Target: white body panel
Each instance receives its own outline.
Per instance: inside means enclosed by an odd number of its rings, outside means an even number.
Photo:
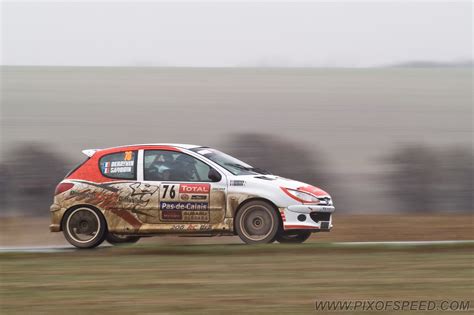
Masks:
[[[250,199],[258,198],[267,200],[271,202],[279,209],[283,224],[284,230],[324,230],[329,231],[332,227],[332,214],[335,209],[333,205],[331,196],[325,192],[321,190],[322,194],[316,196],[328,198],[329,203],[323,205],[302,203],[292,198],[283,191],[282,188],[292,189],[296,190],[302,187],[313,187],[305,183],[273,175],[234,175],[219,165],[197,153],[183,148],[183,152],[187,153],[203,161],[218,170],[221,174],[227,178],[227,204],[229,204],[229,199],[235,198],[239,199],[239,203],[243,202],[242,197]],[[318,222],[312,219],[311,215],[316,213],[326,213],[327,218]],[[231,217],[231,212],[227,210],[226,217]]]

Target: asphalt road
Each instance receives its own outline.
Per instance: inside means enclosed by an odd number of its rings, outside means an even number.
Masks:
[[[359,246],[374,245],[397,246],[427,246],[432,245],[455,244],[473,244],[474,240],[442,240],[440,241],[407,241],[369,242],[339,242],[327,243],[329,244],[339,246]],[[0,247],[0,253],[49,253],[68,252],[81,250],[71,246],[28,246],[14,247],[7,246],[3,247]],[[100,248],[109,248],[113,246],[106,244],[99,247]]]

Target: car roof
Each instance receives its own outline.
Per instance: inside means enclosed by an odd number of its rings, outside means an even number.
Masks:
[[[191,149],[195,148],[202,147],[201,145],[188,144],[170,143],[149,143],[145,144],[134,144],[130,145],[120,146],[119,147],[138,146],[168,146],[186,149]]]
[[[172,147],[186,149],[190,149],[202,147],[203,146],[191,144],[168,143],[148,143],[146,144],[135,144],[125,145],[107,148],[101,149],[86,149],[81,152],[90,157],[95,153],[99,151],[115,149],[131,147],[138,147],[163,146]]]

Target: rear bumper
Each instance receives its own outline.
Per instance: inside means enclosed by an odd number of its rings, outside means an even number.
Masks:
[[[332,206],[304,205],[294,205],[286,208],[281,208],[280,212],[283,222],[283,226],[284,230],[302,230],[325,231],[330,231],[333,226],[332,214],[336,209]]]
[[[58,224],[50,224],[49,227],[50,232],[60,232],[61,230],[60,225]]]
[[[57,204],[52,204],[50,208],[50,213],[51,223],[48,229],[52,232],[60,232],[61,230],[61,222],[62,216],[64,212],[62,208]]]

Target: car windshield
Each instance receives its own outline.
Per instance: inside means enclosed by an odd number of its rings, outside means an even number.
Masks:
[[[269,174],[266,171],[257,169],[231,156],[217,150],[210,148],[202,147],[192,149],[192,151],[196,152],[201,155],[216,163],[230,172],[235,175],[246,175]]]

